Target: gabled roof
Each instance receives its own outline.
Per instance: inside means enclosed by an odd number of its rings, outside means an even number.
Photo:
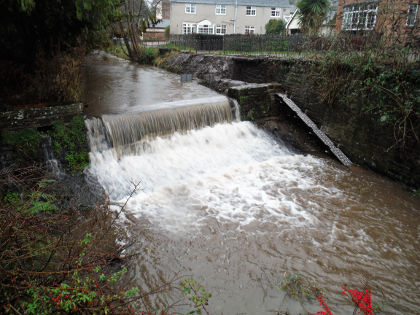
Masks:
[[[300,10],[296,9],[293,14],[289,21],[288,21],[286,25],[286,29],[289,29],[289,27],[292,22],[298,13],[298,11]]]
[[[295,6],[291,5],[289,0],[171,0],[172,3],[181,3],[204,4],[212,4],[214,5],[219,4],[234,5],[237,3],[238,6],[245,6],[268,7],[273,7],[290,8]]]

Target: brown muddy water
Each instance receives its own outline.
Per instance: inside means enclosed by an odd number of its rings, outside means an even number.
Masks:
[[[334,314],[352,314],[354,308],[349,299],[342,295],[342,285],[360,290],[366,277],[372,287],[372,302],[382,309],[374,314],[420,314],[420,199],[403,190],[399,185],[369,171],[356,167],[346,169],[333,160],[294,153],[251,123],[236,121],[225,98],[193,82],[181,84],[178,76],[155,68],[143,67],[111,57],[95,55],[85,65],[85,100],[89,105],[87,113],[104,117],[86,121],[91,142],[91,163],[88,173],[97,179],[115,204],[124,202],[131,191],[131,182],[141,182],[141,187],[129,201],[122,224],[136,243],[132,249],[140,254],[132,262],[126,282],[148,290],[177,275],[194,278],[212,295],[208,307],[210,314],[274,314],[281,311],[297,314],[315,313],[322,309],[314,298],[293,299],[280,289],[288,275],[293,275],[322,289],[328,304]],[[178,301],[182,294],[176,289],[150,299],[152,313]],[[193,308],[184,300],[169,311],[184,313]],[[206,115],[205,119],[197,119],[198,108]],[[139,311],[146,311],[147,307],[139,306]],[[164,124],[165,132],[157,132]],[[156,122],[164,116],[165,123]],[[151,134],[145,137],[146,128]]]

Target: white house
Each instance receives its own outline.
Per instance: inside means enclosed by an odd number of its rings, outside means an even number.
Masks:
[[[223,35],[226,34],[265,34],[265,26],[270,19],[281,19],[286,20],[291,14],[295,7],[290,4],[289,0],[223,0],[171,0],[170,19],[170,28],[171,34],[189,34],[193,33]]]
[[[330,0],[330,7],[328,11],[325,19],[318,33],[319,35],[326,36],[333,35],[335,31],[334,32],[335,26],[335,20],[337,12],[337,6],[338,0]],[[286,25],[286,30],[287,34],[295,34],[301,32],[300,20],[298,11],[300,10],[296,9],[291,18]]]
[[[301,32],[300,21],[298,13],[298,11],[300,10],[296,9],[293,14],[289,20],[286,25],[286,33],[290,35],[293,34],[299,33]]]

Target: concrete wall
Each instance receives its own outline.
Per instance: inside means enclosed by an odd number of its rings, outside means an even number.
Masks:
[[[216,5],[204,4],[196,4],[196,14],[191,14],[185,13],[185,3],[177,3],[171,2],[171,25],[170,29],[172,34],[182,34],[182,23],[198,23],[204,20],[210,21],[212,25],[226,25],[227,29],[226,34],[234,34],[235,5],[226,5],[226,15],[216,15]],[[246,16],[246,6],[238,6],[237,11],[236,34],[245,34],[245,26],[253,26],[255,30],[255,34],[265,34],[265,26],[271,18],[271,7],[256,7],[256,16]],[[284,15],[290,15],[290,8],[282,8],[280,17],[275,18],[283,18]]]
[[[71,120],[74,116],[82,113],[83,109],[83,104],[79,103],[50,107],[28,108],[23,108],[19,110],[0,112],[0,130],[5,129],[14,129],[33,128],[51,126],[53,121],[57,120],[61,120],[66,122]]]

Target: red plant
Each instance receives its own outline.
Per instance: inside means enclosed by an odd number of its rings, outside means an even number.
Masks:
[[[321,296],[317,298],[317,299],[324,310],[325,311],[320,311],[315,314],[322,315],[333,315],[333,314],[330,310],[326,303]]]
[[[346,288],[344,285],[342,293],[347,296],[351,297],[353,301],[365,315],[374,315],[372,308],[371,297],[371,288],[369,285],[368,289],[358,292],[360,291]],[[326,303],[321,296],[317,298],[324,311],[320,311],[313,315],[333,315]]]
[[[373,315],[371,299],[371,288],[369,285],[368,289],[359,292],[359,291],[351,289],[349,289],[344,286],[343,285],[343,289],[342,293],[347,296],[351,296],[352,300],[360,309],[366,315]],[[347,291],[349,294],[346,293],[346,289]]]

